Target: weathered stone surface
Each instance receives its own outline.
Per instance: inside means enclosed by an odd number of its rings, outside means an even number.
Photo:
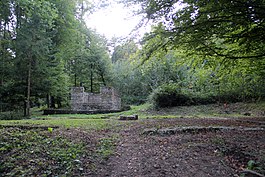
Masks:
[[[247,116],[251,116],[251,113],[249,112],[245,112],[247,113],[243,113],[243,115]]]
[[[77,111],[99,111],[106,110],[113,111],[117,111],[121,110],[121,99],[115,89],[111,87],[102,87],[100,88],[100,92],[99,94],[95,93],[88,93],[84,91],[84,87],[73,87],[71,90],[71,106],[72,110]]]
[[[121,115],[119,119],[120,120],[138,120],[138,115],[125,116]]]
[[[193,134],[200,133],[212,132],[221,131],[237,130],[248,131],[264,131],[265,129],[261,127],[248,127],[244,128],[238,127],[222,127],[224,126],[216,127],[206,127],[194,126],[191,126],[187,127],[180,127],[172,128],[156,129],[158,128],[145,129],[143,132],[144,135],[161,135],[159,136],[173,135],[179,133],[195,133]]]
[[[68,109],[70,110],[64,109],[46,109],[43,114],[45,115],[60,114],[104,114],[116,112],[120,112],[120,110],[96,110],[92,111],[86,110],[72,110]]]

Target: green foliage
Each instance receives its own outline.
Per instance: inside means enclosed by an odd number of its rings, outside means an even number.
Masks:
[[[83,85],[87,91],[97,92],[102,85],[111,85],[119,90],[124,104],[140,104],[146,102],[148,95],[159,95],[162,101],[158,104],[173,105],[176,100],[168,101],[168,98],[179,98],[181,104],[205,104],[224,101],[228,102],[258,100],[265,98],[264,47],[264,1],[260,0],[255,2],[243,1],[215,1],[207,3],[200,1],[182,1],[124,0],[128,3],[141,3],[141,12],[147,14],[146,18],[159,22],[154,26],[150,34],[146,34],[141,47],[132,40],[122,44],[115,43],[111,59],[107,50],[107,40],[96,32],[86,27],[83,18],[85,12],[92,11],[96,4],[92,4],[87,1],[71,0],[2,0],[0,6],[0,112],[19,110],[27,107],[25,113],[29,114],[30,107],[47,105],[46,107],[68,107],[69,87]],[[169,89],[171,83],[177,83],[179,91],[175,92]],[[2,115],[7,119],[21,116]],[[176,8],[179,3],[183,4],[181,8]]]
[[[141,70],[137,69],[135,64],[130,61],[119,61],[114,64],[113,71],[113,85],[119,92],[122,97],[122,100],[123,104],[140,104],[146,101],[146,98],[148,94],[146,92],[148,88],[141,72]]]
[[[247,169],[252,170],[258,171],[262,171],[262,164],[258,162],[253,160],[249,160],[247,164]]]
[[[246,58],[259,59],[264,59],[264,30],[265,26],[264,21],[264,0],[250,1],[246,0],[238,1],[231,1],[227,0],[206,2],[202,1],[181,0],[169,1],[143,0],[125,0],[125,3],[140,4],[141,8],[139,12],[145,14],[145,20],[150,20],[158,23],[157,27],[146,37],[146,40],[154,39],[158,37],[162,39],[149,50],[151,54],[160,48],[166,49],[171,48],[181,47],[186,50],[187,53],[194,53],[201,55],[232,59]]]
[[[0,112],[25,109],[25,113],[29,115],[31,106],[47,103],[47,107],[57,108],[68,106],[69,86],[78,85],[83,82],[85,87],[98,87],[102,84],[106,85],[110,82],[109,69],[110,59],[107,52],[106,45],[106,40],[95,32],[87,28],[82,18],[85,12],[92,10],[92,5],[88,1],[70,0],[38,0],[34,1],[26,0],[5,0],[0,3],[0,78]]]
[[[116,141],[112,138],[104,138],[100,139],[100,140],[98,144],[98,148],[97,153],[101,155],[102,157],[106,159],[110,157],[114,152],[114,141]]]
[[[171,82],[176,82],[185,78],[184,73],[186,69],[185,65],[178,67],[177,61],[178,62],[182,63],[183,60],[178,53],[171,51],[167,53],[162,53],[158,56],[151,59],[147,61],[142,65],[142,59],[139,50],[131,54],[129,58],[126,58],[119,60],[113,64],[113,85],[118,89],[121,94],[124,103],[129,104],[141,104],[147,101],[147,98],[150,93],[159,86],[164,83]]]
[[[250,101],[264,99],[264,85],[264,79],[259,72],[263,66],[257,65],[255,63],[242,60],[233,62],[233,67],[227,64],[223,66],[216,62],[208,62],[201,64],[192,63],[191,67],[187,67],[186,70],[182,70],[182,75],[185,76],[177,81],[178,84],[172,84],[173,82],[168,84],[164,84],[159,87],[153,91],[150,98],[152,103],[157,107],[164,107],[182,105],[186,105],[209,104],[219,102],[231,102]],[[183,99],[187,101],[184,102],[180,101]]]
[[[167,84],[163,85],[154,90],[150,97],[151,103],[157,108],[169,107],[178,106],[189,105],[191,102],[191,100],[187,95],[183,94],[178,84]]]
[[[255,164],[256,164],[254,160],[250,160],[249,162],[248,160],[247,167],[248,169],[253,170],[255,166]]]
[[[115,46],[111,59],[113,63],[118,62],[116,61],[127,60],[132,56],[130,55],[134,55],[137,52],[138,48],[135,42],[133,41],[129,41],[123,44],[124,45],[119,45]]]
[[[157,108],[171,107],[178,106],[185,106],[203,104],[209,104],[214,103],[217,101],[214,96],[213,96],[209,94],[197,94],[192,92],[192,90],[183,88],[178,84],[172,83],[168,83],[170,84],[164,84],[160,86],[151,93],[149,99],[152,104]]]
[[[0,124],[5,125],[35,125],[54,126],[58,126],[66,128],[80,127],[91,131],[94,130],[99,130],[108,128],[108,124],[107,120],[101,119],[81,119],[77,117],[73,119],[68,118],[51,118],[50,120],[48,115],[47,120],[39,119],[41,120],[26,119],[28,120],[12,120],[6,121],[2,120],[1,119]]]
[[[149,34],[146,34],[142,42],[143,46],[135,60],[141,60],[144,65],[141,69],[141,82],[145,83],[146,94],[157,93],[165,83],[178,83],[182,96],[188,97],[192,104],[205,104],[217,102],[226,102],[249,101],[264,99],[265,88],[264,81],[265,76],[264,44],[263,32],[264,28],[264,0],[252,2],[246,1],[213,1],[206,3],[202,1],[165,1],[145,0],[141,1],[135,0],[125,0],[124,2],[131,5],[140,3],[141,7],[140,13],[144,13],[146,20],[150,20],[156,23]],[[171,94],[165,93],[164,97]],[[174,94],[177,98],[178,93]],[[171,62],[167,62],[170,58]]]
[[[0,120],[19,120],[25,118],[24,116],[23,118],[23,112],[21,111],[22,112],[18,111],[11,111],[7,112],[1,112],[0,116]]]
[[[49,127],[48,126],[48,130],[47,128],[48,132],[52,133],[53,132],[53,128]]]
[[[189,98],[189,104],[208,104],[218,102],[233,102],[263,99],[265,95],[264,74],[264,61],[260,60],[255,61],[243,60],[223,61],[225,60],[208,57],[204,58],[197,56],[187,56],[181,51],[172,50],[166,51],[157,51],[157,53],[141,65],[141,55],[133,54],[129,59],[116,62],[113,67],[114,75],[114,86],[119,89],[124,102],[128,104],[141,102],[147,100],[147,96],[153,92],[157,92],[161,91],[159,87],[168,83],[177,83],[182,95]],[[148,45],[152,45],[153,41],[149,41]]]
[[[76,163],[75,161],[80,160],[84,152],[84,145],[80,143],[74,143],[66,139],[59,137],[52,137],[48,135],[45,131],[27,130],[23,130],[14,128],[1,128],[0,131],[1,135],[0,140],[0,153],[1,157],[0,162],[0,171],[1,175],[6,176],[35,176],[41,174],[41,176],[45,176],[56,175],[60,176],[64,175],[68,176],[77,175],[77,174],[81,175],[81,171],[79,170],[82,166],[82,163]],[[10,154],[7,156],[4,154]]]

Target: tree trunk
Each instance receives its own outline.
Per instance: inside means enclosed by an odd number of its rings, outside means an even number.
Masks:
[[[27,115],[26,102],[26,101],[25,99],[23,107],[24,117],[28,116]]]
[[[1,46],[2,53],[1,62],[1,71],[0,69],[1,76],[0,81],[0,85],[1,87],[4,83],[4,74],[5,74],[3,70],[5,66],[4,65],[5,61],[4,63],[6,56],[6,49],[5,42],[3,42]],[[5,22],[3,26],[3,40],[6,40],[7,39],[6,34],[6,32],[8,27],[7,26],[7,22]],[[0,26],[0,30],[2,30],[1,28],[1,24]]]
[[[101,75],[101,78],[104,86],[106,86],[105,77],[104,79],[104,74],[103,73],[99,74]]]
[[[28,71],[27,86],[27,94],[25,110],[25,115],[26,117],[30,116],[30,103],[31,87],[31,66],[32,56],[30,56],[30,58],[28,66]]]
[[[56,102],[57,102],[57,106],[58,108],[62,108],[62,100],[61,102],[62,98],[61,97],[57,97]]]
[[[75,87],[77,87],[77,76],[75,72],[74,77]]]
[[[91,71],[90,69],[90,90],[92,94],[93,92],[93,64],[91,64],[90,67]]]
[[[48,93],[46,96],[46,100],[47,108],[50,108],[50,95]]]
[[[51,103],[50,107],[54,109],[55,107],[55,100],[54,96],[51,96],[50,103],[51,101]]]

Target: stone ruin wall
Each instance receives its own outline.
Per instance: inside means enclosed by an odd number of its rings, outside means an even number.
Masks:
[[[100,89],[100,93],[89,93],[84,91],[84,87],[73,87],[71,90],[71,106],[72,110],[79,111],[101,111],[106,110],[113,111],[117,111],[121,110],[121,99],[113,87],[101,87]]]

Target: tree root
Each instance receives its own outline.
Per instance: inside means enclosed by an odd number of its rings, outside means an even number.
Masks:
[[[241,172],[241,173],[245,174],[249,174],[254,175],[258,177],[265,177],[264,175],[254,171],[252,170],[246,169]]]

